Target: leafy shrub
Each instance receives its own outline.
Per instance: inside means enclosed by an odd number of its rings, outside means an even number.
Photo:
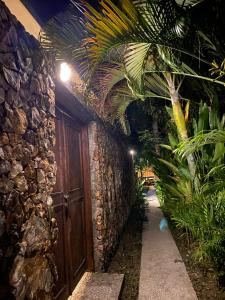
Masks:
[[[224,260],[225,254],[225,207],[224,203],[225,195],[225,190],[221,191],[221,192],[208,195],[204,193],[196,195],[193,198],[192,202],[187,203],[183,201],[173,201],[168,203],[166,209],[169,214],[170,214],[171,218],[179,228],[184,229],[187,234],[191,236],[195,245],[195,249],[193,254],[194,258],[200,262],[207,263],[212,263],[217,271],[219,277],[225,277],[225,264]]]
[[[143,204],[144,202],[144,194],[146,191],[145,180],[138,178],[137,177],[136,184],[136,203],[139,204]]]
[[[225,136],[224,117],[219,119],[219,115],[213,107],[209,107],[205,104],[201,103],[199,109],[199,115],[197,120],[193,120],[190,130],[194,136],[190,139],[180,144],[179,144],[175,131],[170,128],[170,132],[168,136],[168,145],[160,145],[164,150],[162,156],[154,166],[155,171],[160,179],[156,184],[157,194],[165,210],[176,224],[194,244],[194,258],[200,262],[213,265],[221,281],[224,285],[225,273],[225,182],[225,172],[224,159],[225,149],[224,145],[225,141]],[[193,154],[195,166],[195,179],[190,174],[186,160],[189,154]]]
[[[163,183],[161,180],[157,180],[155,184],[156,192],[157,197],[158,197],[161,207],[163,207],[165,203],[166,195]]]

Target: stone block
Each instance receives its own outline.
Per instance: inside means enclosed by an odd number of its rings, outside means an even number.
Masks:
[[[2,70],[3,70],[4,77],[7,83],[13,88],[17,91],[20,89],[20,85],[21,77],[19,73],[13,70],[7,68],[3,66]]]
[[[0,162],[0,175],[3,175],[9,173],[11,170],[11,163],[9,161],[5,160],[1,161]]]
[[[13,130],[14,128],[15,133],[23,135],[26,131],[28,124],[27,117],[25,111],[21,108],[16,108],[13,113],[13,117],[11,121],[13,125]]]
[[[5,100],[5,90],[4,89],[0,87],[0,104],[2,104]]]
[[[101,299],[108,300],[117,300],[119,299],[122,286],[124,278],[124,274],[96,273],[92,273],[86,272],[71,296],[68,300],[103,300]]]
[[[22,164],[18,161],[14,160],[12,163],[10,174],[10,175],[12,179],[16,177],[18,175],[22,173],[23,173],[23,168]]]

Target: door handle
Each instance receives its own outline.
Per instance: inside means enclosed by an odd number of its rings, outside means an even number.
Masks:
[[[64,199],[67,201],[69,197],[69,195],[68,194],[64,194]]]

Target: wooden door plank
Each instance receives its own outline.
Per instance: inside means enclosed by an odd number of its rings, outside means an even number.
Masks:
[[[81,155],[81,127],[70,118],[65,116],[66,120],[66,131],[67,153],[68,180],[66,185],[67,189],[68,199],[69,221],[69,232],[68,239],[69,237],[70,261],[70,286],[71,292],[81,277],[83,273],[87,268],[86,240],[85,217],[84,195],[83,182],[83,175]]]
[[[63,117],[57,110],[56,125],[56,137],[55,156],[58,169],[56,177],[56,184],[53,191],[52,195],[53,201],[53,205],[57,222],[58,228],[58,239],[54,251],[58,273],[58,279],[55,286],[54,291],[54,299],[59,300],[63,300],[67,298],[70,293],[68,281],[69,275],[66,261],[67,259],[68,253],[66,245],[67,243],[67,225],[64,197],[64,192],[65,180],[64,176],[65,168],[65,162],[63,158],[65,149],[64,132],[64,126]]]

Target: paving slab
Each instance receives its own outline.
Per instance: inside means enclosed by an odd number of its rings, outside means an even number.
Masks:
[[[147,196],[147,201],[146,216],[148,221],[144,223],[144,228],[142,238],[142,245],[141,266],[139,292],[139,300],[198,300],[187,272],[181,256],[169,229],[168,228],[164,231],[160,231],[159,225],[164,216],[159,206],[159,202],[155,194],[155,191],[150,191]]]
[[[104,273],[96,273],[86,272],[76,287],[72,295],[67,300],[118,300],[119,298],[124,278],[124,274]]]

